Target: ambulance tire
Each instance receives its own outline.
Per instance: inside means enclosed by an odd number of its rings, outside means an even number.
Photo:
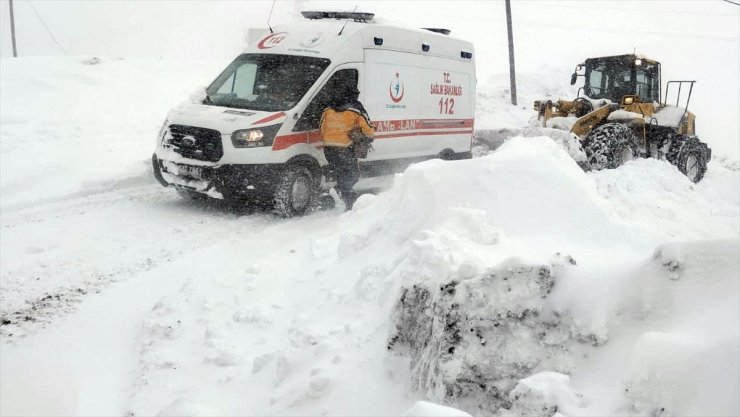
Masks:
[[[448,148],[443,150],[438,154],[437,158],[443,160],[447,161],[456,159],[456,157],[455,152],[451,149]]]
[[[278,216],[284,218],[289,218],[303,215],[312,209],[317,197],[317,191],[316,182],[313,174],[309,168],[301,165],[295,165],[287,168],[276,186],[273,197],[274,209],[274,213]]]

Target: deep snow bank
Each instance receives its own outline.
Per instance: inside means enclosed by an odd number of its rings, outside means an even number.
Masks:
[[[651,258],[626,264],[623,270],[578,267],[570,257],[548,266],[523,265],[511,259],[477,277],[461,275],[435,288],[419,282],[403,289],[394,313],[396,326],[388,348],[411,358],[412,387],[431,399],[461,408],[475,415],[529,416],[576,415],[736,415],[740,408],[736,394],[740,388],[740,343],[738,286],[740,239],[673,244],[659,247]],[[609,375],[597,364],[602,361],[611,365],[616,372]],[[567,374],[576,375],[573,383]]]
[[[625,220],[635,224],[641,224],[654,235],[665,240],[687,240],[720,236],[731,236],[740,233],[738,210],[740,206],[740,171],[728,169],[718,163],[712,161],[704,179],[698,184],[691,183],[673,166],[665,162],[652,159],[634,160],[614,170],[603,170],[588,174],[595,183],[600,195],[607,199],[617,214]]]
[[[547,138],[521,138],[508,141],[494,154],[476,160],[452,163],[433,161],[412,167],[397,179],[393,189],[376,197],[364,196],[344,219],[337,247],[341,258],[361,255],[377,260],[379,253],[396,253],[392,266],[365,266],[358,282],[363,298],[380,289],[374,300],[396,300],[388,349],[410,358],[411,386],[434,401],[455,405],[473,414],[526,414],[551,415],[559,409],[569,415],[628,413],[700,414],[701,409],[728,416],[739,411],[729,392],[737,387],[737,331],[737,279],[740,269],[736,257],[738,228],[737,174],[718,166],[705,185],[693,185],[671,165],[658,161],[636,161],[614,171],[585,174],[560,147]],[[692,381],[698,373],[668,371],[681,358],[703,365],[702,356],[716,354],[732,370],[709,388],[697,387]],[[565,372],[586,380],[593,369],[583,365],[584,358],[598,357],[603,348],[612,354],[610,361],[625,369],[623,382],[601,374],[610,384],[589,381],[589,386],[571,386]],[[704,315],[703,309],[713,310],[720,325],[706,332],[676,332],[673,325],[682,327]],[[704,239],[726,236],[728,241],[664,246],[653,255],[654,248],[666,240]],[[556,371],[557,377],[542,377],[536,389],[521,380],[537,373]],[[705,294],[724,294],[717,307],[707,303]],[[653,355],[661,349],[678,353],[653,362]],[[681,380],[665,390],[665,371]],[[576,391],[599,385],[608,392],[583,394]],[[676,251],[695,254],[690,261],[675,256]],[[686,389],[696,389],[693,401],[685,402]],[[688,268],[683,282],[675,271]],[[703,398],[723,398],[713,405]],[[704,279],[708,288],[693,288]],[[623,336],[625,327],[635,333]]]
[[[734,209],[740,205],[739,174],[715,165],[715,174],[708,175],[706,183],[694,185],[667,163],[653,160],[634,161],[617,170],[584,173],[561,147],[548,138],[513,138],[491,155],[463,162],[430,161],[410,167],[403,175],[397,177],[393,189],[376,197],[367,195],[361,197],[354,211],[345,215],[342,233],[342,250],[346,252],[363,249],[378,237],[397,243],[413,239],[412,247],[443,247],[448,242],[469,244],[459,253],[450,250],[453,259],[480,255],[490,259],[500,253],[522,255],[531,260],[546,262],[553,253],[559,251],[583,258],[600,257],[607,247],[612,259],[621,255],[644,254],[666,239],[686,240],[736,235],[738,215]],[[492,243],[503,250],[489,250]],[[689,219],[693,220],[688,227],[681,226]]]

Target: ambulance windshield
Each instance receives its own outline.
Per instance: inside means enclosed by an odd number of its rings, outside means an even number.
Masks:
[[[288,55],[266,54],[243,54],[229,65],[206,90],[208,95],[204,104],[260,111],[283,111],[293,108],[328,66],[330,61],[324,58]]]

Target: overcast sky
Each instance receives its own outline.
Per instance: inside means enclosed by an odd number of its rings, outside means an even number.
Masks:
[[[144,0],[15,0],[17,43],[21,56],[58,54],[133,57],[231,57],[244,46],[248,27],[265,27],[272,1]],[[616,52],[621,53],[636,48],[648,54],[658,54],[666,47],[677,49],[682,43],[687,49],[700,45],[738,52],[740,33],[740,7],[718,0],[682,1],[531,1],[513,0],[513,10],[517,48],[523,64],[527,65],[560,57],[570,61],[594,54]],[[478,47],[496,50],[506,46],[504,3],[500,1],[317,1],[303,1],[303,8],[354,8],[375,12],[377,16],[415,26],[435,26],[451,28],[455,35],[474,41]],[[11,54],[8,0],[0,0],[0,56],[7,57]],[[295,1],[276,1],[272,24],[291,21],[295,8]],[[44,27],[42,20],[57,40],[58,45]]]
[[[740,114],[740,7],[721,0],[600,1],[512,0],[517,71],[545,76],[549,68],[572,68],[586,57],[629,53],[635,50],[663,62],[664,79],[698,79],[695,103],[707,111],[722,105],[731,114]],[[246,46],[248,28],[265,28],[272,1],[174,0],[15,0],[17,42],[20,56],[49,55],[76,55],[135,58],[181,58],[230,60]],[[376,16],[414,27],[442,27],[451,29],[454,35],[471,41],[475,44],[479,83],[485,83],[490,75],[507,73],[506,25],[503,1],[330,1],[308,0],[302,3],[302,9],[353,9],[374,12]],[[8,0],[0,0],[0,58],[11,57]],[[276,1],[272,19],[273,25],[292,21],[296,7],[294,1]],[[736,118],[719,123],[737,140],[738,125]]]

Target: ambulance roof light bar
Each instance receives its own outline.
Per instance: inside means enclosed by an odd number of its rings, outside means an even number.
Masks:
[[[304,18],[313,20],[324,19],[337,19],[339,20],[350,19],[356,22],[366,23],[372,21],[374,17],[374,13],[356,12],[346,12],[324,11],[302,11],[301,13]]]
[[[442,28],[421,28],[424,30],[430,31],[435,33],[439,33],[445,35],[449,35],[451,32],[451,30]]]

